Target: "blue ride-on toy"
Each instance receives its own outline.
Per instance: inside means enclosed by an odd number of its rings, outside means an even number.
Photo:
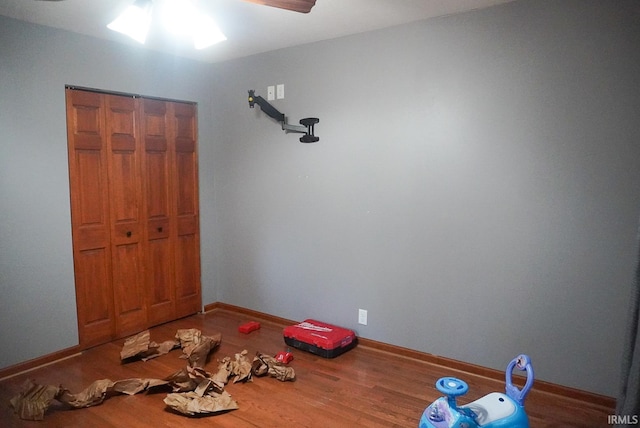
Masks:
[[[467,383],[459,379],[451,377],[440,378],[436,383],[436,388],[447,396],[438,399],[426,408],[420,420],[419,428],[529,428],[529,421],[524,409],[524,399],[533,385],[534,373],[530,358],[526,355],[522,354],[511,361],[506,370],[506,394],[495,392],[490,393],[479,399],[463,406],[457,406],[456,397],[463,395],[468,391]],[[512,372],[514,368],[527,372],[527,378],[524,386],[521,390],[512,384]]]

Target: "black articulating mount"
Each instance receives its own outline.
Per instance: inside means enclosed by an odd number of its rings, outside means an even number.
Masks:
[[[254,90],[248,90],[249,95],[248,98],[250,108],[254,108],[254,105],[257,104],[261,107],[262,111],[275,120],[281,123],[282,129],[287,133],[301,133],[305,134],[299,140],[303,143],[313,143],[319,141],[319,137],[314,136],[314,125],[320,122],[318,118],[304,118],[299,121],[300,125],[293,125],[286,123],[286,118],[284,114],[280,112],[266,100],[260,96],[256,95]]]

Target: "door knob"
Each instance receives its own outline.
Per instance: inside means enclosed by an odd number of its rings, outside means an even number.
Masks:
[[[131,231],[127,231],[126,234],[127,237],[131,237],[132,233]]]

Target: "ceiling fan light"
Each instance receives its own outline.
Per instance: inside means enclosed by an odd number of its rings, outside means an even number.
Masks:
[[[175,35],[189,35],[193,30],[193,20],[197,13],[193,4],[187,0],[165,0],[163,7],[163,19],[165,28]]]
[[[203,49],[228,39],[226,37],[213,20],[209,17],[205,15],[201,15],[197,21],[193,28],[193,37],[195,49]]]
[[[111,30],[119,32],[126,35],[143,44],[145,43],[146,38],[151,22],[151,11],[152,5],[150,1],[136,0],[136,2],[128,7],[125,11],[107,26]]]

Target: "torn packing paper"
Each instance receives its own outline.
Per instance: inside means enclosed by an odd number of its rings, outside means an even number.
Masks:
[[[246,350],[235,355],[235,360],[226,357],[218,363],[218,371],[213,375],[203,370],[209,353],[221,343],[221,334],[204,337],[198,329],[178,330],[175,341],[166,341],[158,346],[150,340],[148,330],[126,340],[121,355],[122,360],[137,357],[146,360],[166,353],[178,347],[183,349],[182,358],[188,359],[188,365],[165,379],[128,379],[116,381],[105,379],[96,381],[80,393],[74,394],[61,386],[44,386],[28,381],[21,393],[10,400],[15,411],[21,419],[32,420],[42,420],[46,411],[54,399],[72,408],[80,408],[98,405],[111,395],[120,394],[133,395],[156,387],[167,386],[172,387],[173,393],[167,395],[164,401],[170,408],[185,415],[208,414],[237,409],[238,405],[224,389],[224,385],[233,377],[233,383],[251,380],[253,373],[257,376],[270,375],[282,381],[295,380],[295,373],[292,368],[283,366],[272,357],[257,353],[252,363],[248,363]]]

